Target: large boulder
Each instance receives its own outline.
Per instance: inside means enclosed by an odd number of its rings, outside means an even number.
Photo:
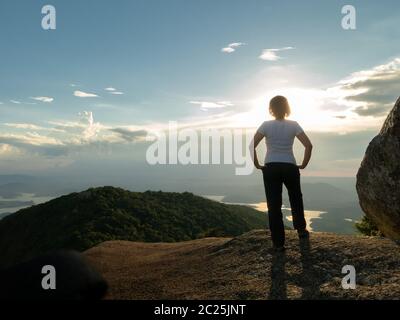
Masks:
[[[357,181],[356,186],[361,208],[384,235],[395,240],[400,240],[400,97],[386,119],[380,132],[369,144],[357,175]]]

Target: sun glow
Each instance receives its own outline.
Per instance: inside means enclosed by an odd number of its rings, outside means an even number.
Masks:
[[[303,127],[313,130],[322,131],[328,127],[332,127],[338,119],[333,116],[332,112],[322,110],[322,109],[327,98],[325,92],[320,90],[294,88],[279,90],[275,90],[254,100],[254,106],[249,113],[258,114],[253,116],[257,120],[265,118],[270,119],[274,118],[268,113],[268,103],[271,98],[276,95],[284,95],[288,99],[291,109],[291,114],[288,119],[297,120]]]
[[[335,131],[345,133],[354,130],[358,130],[367,127],[376,125],[376,119],[364,119],[361,124],[358,116],[350,111],[349,107],[344,105],[339,102],[338,97],[328,90],[322,90],[302,88],[285,88],[278,90],[274,90],[259,96],[251,101],[251,108],[246,112],[237,117],[238,124],[248,127],[254,127],[258,126],[261,120],[270,120],[274,118],[269,114],[268,109],[270,99],[276,95],[284,95],[288,100],[291,107],[291,114],[288,119],[298,121],[305,130],[322,132]]]

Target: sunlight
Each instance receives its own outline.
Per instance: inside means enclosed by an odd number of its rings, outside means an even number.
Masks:
[[[322,109],[328,98],[326,92],[322,90],[295,88],[284,88],[286,89],[272,91],[265,95],[255,99],[254,102],[254,106],[250,112],[252,118],[258,120],[263,118],[272,119],[274,118],[268,113],[268,103],[271,98],[276,95],[283,95],[288,98],[291,108],[291,114],[289,119],[296,120],[309,130],[320,131],[324,131],[336,124],[338,120],[332,111],[324,110]]]
[[[291,114],[288,119],[298,121],[305,130],[323,132],[336,131],[339,133],[344,133],[369,127],[375,127],[378,122],[376,118],[369,119],[366,116],[361,124],[357,115],[350,111],[348,107],[337,103],[338,97],[329,90],[323,90],[300,88],[283,88],[267,92],[265,95],[260,95],[250,102],[251,107],[249,111],[240,115],[240,119],[237,119],[240,125],[248,127],[255,127],[259,126],[261,119],[270,120],[274,118],[269,114],[268,109],[269,100],[276,95],[284,95],[289,101],[291,108]]]

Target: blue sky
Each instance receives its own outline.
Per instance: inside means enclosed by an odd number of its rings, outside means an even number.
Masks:
[[[123,138],[118,141],[121,128],[133,133],[160,128],[170,120],[189,124],[219,119],[218,126],[256,127],[266,113],[267,99],[275,92],[287,95],[294,107],[293,118],[300,121],[307,131],[334,135],[351,134],[373,138],[397,96],[400,65],[400,28],[400,3],[396,1],[350,1],[357,11],[357,30],[346,31],[341,28],[341,8],[349,1],[239,1],[235,0],[109,1],[41,1],[3,0],[0,5],[0,37],[2,41],[0,75],[0,158],[8,159],[0,167],[1,172],[38,169],[33,163],[21,166],[27,156],[37,158],[37,162],[68,166],[79,161],[73,153],[58,150],[111,139],[114,144],[126,142]],[[57,30],[46,31],[41,28],[41,7],[48,3],[57,9]],[[362,156],[359,152],[338,160],[351,161],[353,171]],[[259,59],[264,50],[277,55],[279,59]],[[230,52],[220,51],[233,43],[243,43]],[[354,90],[364,87],[364,92],[346,91],[349,86]],[[11,159],[22,164],[13,166]],[[82,97],[86,93],[98,97]],[[314,172],[326,172],[326,168]]]

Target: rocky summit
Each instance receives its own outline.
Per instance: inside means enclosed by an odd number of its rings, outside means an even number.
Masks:
[[[380,132],[369,144],[357,175],[357,181],[356,185],[359,198],[360,205],[367,216],[378,228],[384,235],[393,239],[400,240],[400,135],[400,97],[386,119]]]
[[[151,243],[120,241],[108,241],[86,251],[85,256],[109,283],[108,299],[293,299],[398,299],[400,295],[400,250],[396,243],[388,239],[376,237],[340,235],[325,233],[311,233],[310,240],[299,242],[296,231],[286,231],[287,239],[285,253],[272,253],[269,231],[255,230],[233,238],[206,238],[175,243]],[[356,289],[343,289],[342,284],[343,275],[342,268],[347,265],[354,266],[356,274]]]

